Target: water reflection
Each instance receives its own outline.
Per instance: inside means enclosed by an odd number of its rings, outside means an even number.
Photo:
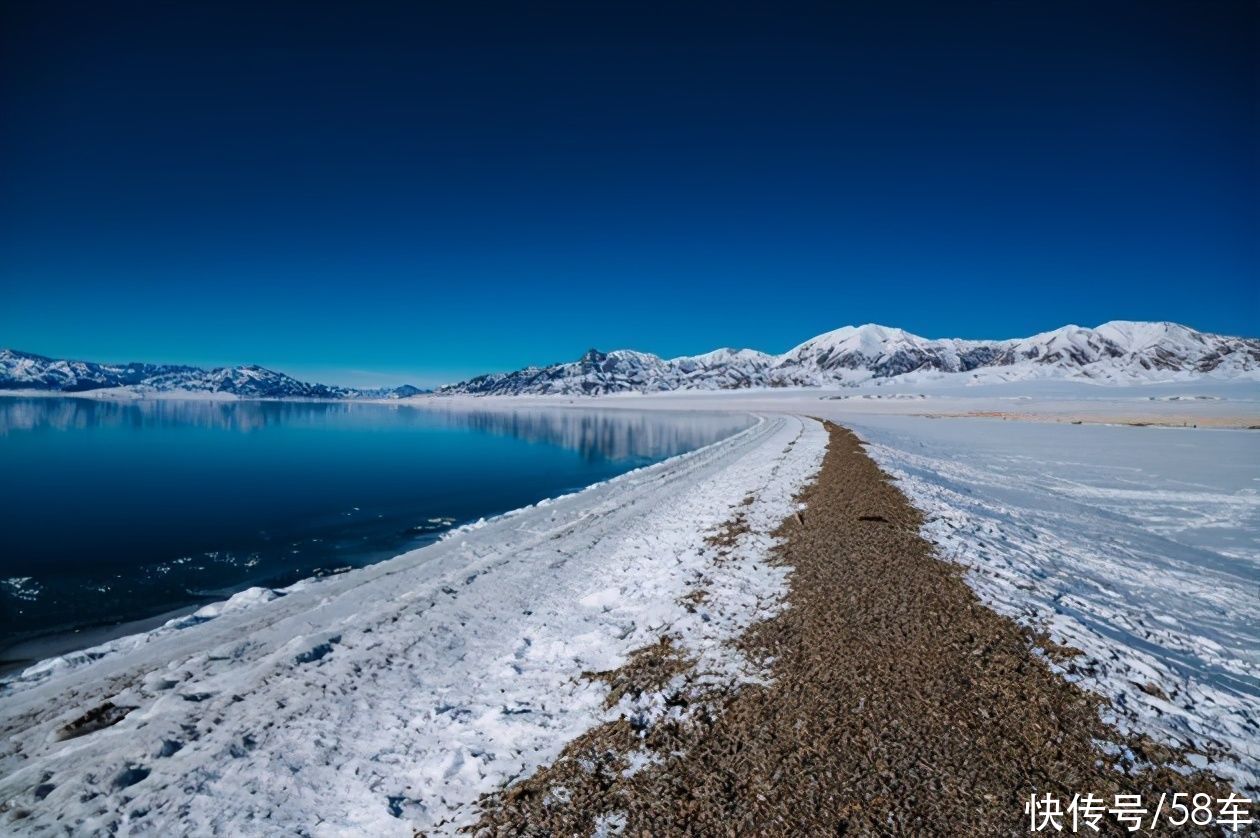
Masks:
[[[247,433],[279,426],[305,427],[370,426],[380,423],[458,428],[563,447],[580,453],[585,460],[658,459],[695,449],[747,427],[751,419],[739,414],[709,413],[665,414],[638,410],[499,406],[488,409],[470,409],[434,399],[403,405],[344,402],[281,402],[151,399],[116,401],[69,397],[65,398],[0,398],[0,436],[21,432],[125,428],[139,430],[177,426]]]
[[[737,414],[496,405],[473,409],[436,399],[401,405],[342,402],[277,402],[0,397],[0,470],[16,478],[0,482],[0,670],[8,647],[18,639],[115,624],[222,598],[251,585],[277,586],[378,561],[432,541],[451,527],[563,494],[642,465],[706,445],[745,428],[752,420]]]
[[[142,399],[123,401],[68,397],[41,397],[37,398],[0,398],[0,435],[22,431],[131,427],[141,429],[176,425],[247,432],[286,422],[311,420],[337,413],[345,413],[357,406],[351,403],[327,402],[261,402],[171,399]]]
[[[438,403],[422,409],[456,427],[465,427],[476,431],[554,445],[578,451],[585,460],[659,459],[698,448],[748,427],[751,420],[745,415],[716,413],[665,414],[644,411],[530,407],[477,410],[442,406]]]

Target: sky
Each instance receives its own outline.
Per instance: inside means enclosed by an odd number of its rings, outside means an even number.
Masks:
[[[221,365],[253,362],[334,384],[444,383],[478,373],[573,359],[589,348],[634,348],[674,357],[726,345],[778,352],[840,325],[880,322],[930,337],[1002,338],[1116,319],[1176,320],[1207,331],[1260,336],[1260,4],[1212,2],[713,3],[384,3],[84,2],[5,0],[0,18],[0,345],[60,357]]]

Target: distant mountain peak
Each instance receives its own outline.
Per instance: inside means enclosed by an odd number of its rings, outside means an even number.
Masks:
[[[608,355],[595,348],[590,348],[579,358],[579,363],[585,363],[590,364],[597,363],[601,363],[607,359]]]

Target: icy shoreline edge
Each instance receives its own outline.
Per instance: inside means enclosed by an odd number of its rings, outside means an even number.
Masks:
[[[794,496],[820,465],[826,438],[816,421],[770,416],[725,440],[567,495],[463,527],[438,543],[359,571],[278,592],[258,588],[149,634],[107,644],[107,655],[73,665],[42,664],[8,685],[0,711],[0,797],[23,816],[8,825],[24,831],[54,824],[79,831],[177,829],[201,832],[309,828],[316,822],[380,834],[409,834],[416,828],[446,832],[470,820],[477,798],[552,758],[564,744],[605,717],[604,688],[579,676],[616,667],[633,651],[668,633],[697,658],[708,659],[712,678],[742,680],[759,676],[723,645],[779,606],[785,572],[763,561],[774,540],[764,534],[751,539],[738,560],[715,573],[707,537],[738,505],[766,534],[795,508]],[[704,579],[714,594],[712,607],[688,610],[679,599]]]

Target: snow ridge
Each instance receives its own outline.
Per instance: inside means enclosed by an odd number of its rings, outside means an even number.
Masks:
[[[116,388],[136,393],[153,392],[158,393],[177,392],[227,394],[247,398],[304,398],[309,399],[404,398],[426,392],[410,385],[374,390],[364,390],[304,382],[282,373],[256,365],[247,365],[206,369],[191,366],[141,363],[112,364],[56,359],[9,349],[0,349],[0,390],[45,390],[71,393]]]
[[[778,357],[749,349],[722,348],[702,355],[665,359],[645,352],[588,350],[578,361],[478,377],[438,389],[443,394],[508,395],[599,395],[608,393],[854,385],[872,379],[935,378],[953,374],[973,383],[1050,378],[1073,378],[1105,383],[1183,380],[1207,375],[1220,378],[1260,378],[1260,340],[1230,337],[1200,332],[1175,323],[1114,321],[1092,329],[1072,325],[1027,338],[995,341],[923,338],[900,329],[877,325],[847,326],[810,339]]]

